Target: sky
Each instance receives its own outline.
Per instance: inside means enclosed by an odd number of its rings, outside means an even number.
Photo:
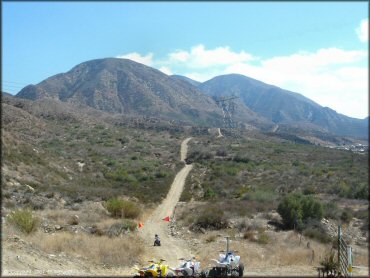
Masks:
[[[203,82],[219,75],[237,73],[304,95],[321,105],[329,107],[342,114],[357,118],[368,117],[368,57],[369,53],[368,28],[368,2],[173,2],[14,2],[2,1],[2,91],[15,94],[28,84],[36,84],[53,75],[68,71],[76,65],[89,60],[111,57],[130,59],[158,69],[167,74],[178,74]]]

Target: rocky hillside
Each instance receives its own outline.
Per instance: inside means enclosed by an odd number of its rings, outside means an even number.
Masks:
[[[278,124],[298,124],[307,128],[315,128],[322,129],[335,134],[343,136],[350,136],[364,138],[368,138],[368,119],[357,119],[348,117],[338,113],[327,107],[323,107],[300,94],[288,91],[275,86],[269,85],[259,81],[242,75],[233,74],[216,77],[199,85],[198,88],[211,96],[215,97],[231,95],[239,96],[247,107],[258,114]]]
[[[36,85],[30,85],[21,90],[16,97],[34,100],[46,98],[52,98],[67,102],[86,105],[106,112],[166,118],[190,123],[211,125],[221,122],[221,111],[213,100],[186,82],[181,82],[170,77],[157,70],[135,62],[125,59],[108,58],[89,61],[78,65],[66,73],[58,74],[47,79]]]

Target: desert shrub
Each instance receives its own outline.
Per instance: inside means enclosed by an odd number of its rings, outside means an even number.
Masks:
[[[268,244],[270,240],[269,236],[264,232],[260,232],[258,236],[258,238],[257,242],[260,244]]]
[[[243,238],[249,240],[254,241],[256,237],[256,232],[250,229],[247,229],[243,234]]]
[[[353,213],[351,209],[347,208],[345,209],[344,209],[340,217],[340,218],[344,223],[348,223],[352,220],[353,216]]]
[[[276,198],[277,197],[275,192],[270,190],[256,189],[246,193],[243,198],[243,200],[247,200],[256,201],[264,203],[269,202],[273,202]]]
[[[233,159],[233,161],[240,163],[249,163],[250,161],[250,159],[249,158],[238,154],[239,155],[236,155]]]
[[[207,160],[211,160],[213,157],[213,155],[212,154],[208,152],[198,151],[192,151],[187,155],[186,162],[188,163],[199,162]]]
[[[330,252],[326,254],[322,261],[320,263],[321,266],[323,266],[325,272],[327,272],[331,273],[338,269],[338,264],[336,260],[334,259],[336,258],[335,253],[331,250]]]
[[[338,195],[341,197],[345,197],[350,198],[351,194],[352,194],[351,189],[347,183],[348,182],[341,180],[343,181],[340,181],[338,188]]]
[[[140,209],[135,203],[116,198],[111,198],[113,199],[109,199],[106,203],[106,209],[110,212],[113,217],[120,217],[133,219],[139,216],[140,214]]]
[[[215,235],[210,235],[206,238],[206,242],[209,243],[216,241],[217,236]]]
[[[289,194],[281,200],[278,206],[277,212],[280,214],[283,220],[284,224],[287,228],[296,228],[300,230],[304,228],[304,224],[309,218],[321,220],[323,216],[324,212],[322,204],[312,196],[304,196],[300,194]]]
[[[336,202],[331,201],[331,202],[325,204],[324,207],[324,217],[336,220],[340,219],[341,214],[341,210],[338,206]]]
[[[368,200],[369,198],[369,188],[368,184],[364,183],[360,183],[355,189],[354,197],[357,199],[363,199]]]
[[[207,186],[204,189],[204,198],[206,199],[210,199],[216,196],[216,193],[211,187]]]
[[[303,194],[306,195],[312,195],[317,193],[317,192],[314,186],[311,185],[307,187],[303,190]]]
[[[303,235],[310,238],[314,239],[323,243],[328,243],[332,241],[332,240],[328,234],[326,232],[323,226],[319,220],[315,219],[308,219],[304,229],[303,231]]]
[[[23,232],[27,234],[31,233],[37,229],[38,219],[34,216],[30,210],[16,210],[8,215],[8,221],[14,225],[17,228]]]
[[[116,223],[112,225],[111,226],[108,230],[107,234],[110,236],[118,236],[129,231],[134,231],[137,227],[137,226],[136,222],[133,221],[128,219],[124,219],[122,222]]]
[[[228,226],[228,222],[225,216],[224,217],[224,213],[219,207],[213,206],[207,206],[201,210],[195,221],[195,226],[208,229],[220,229],[225,228]]]
[[[217,156],[226,157],[227,155],[227,150],[225,149],[219,149],[221,150],[217,150],[216,153]]]

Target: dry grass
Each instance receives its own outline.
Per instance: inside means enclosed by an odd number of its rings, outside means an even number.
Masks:
[[[267,244],[261,244],[245,239],[232,240],[230,244],[230,249],[237,250],[236,254],[241,256],[242,261],[247,268],[263,268],[286,267],[290,266],[299,267],[307,267],[312,268],[320,265],[320,262],[328,249],[330,250],[331,246],[316,242],[308,238],[302,237],[301,244],[299,234],[292,231],[275,233],[277,232],[265,231],[266,234],[270,239]],[[225,250],[226,242],[223,238],[209,243],[199,250],[196,255],[200,260],[204,267],[213,265],[209,259],[218,259],[219,250]],[[356,254],[356,262],[359,265],[367,265],[367,255],[365,254]],[[307,242],[310,242],[310,248],[307,248]],[[204,235],[205,242],[208,235]]]
[[[83,257],[96,263],[110,265],[131,265],[140,256],[143,251],[143,248],[138,237],[134,235],[130,235],[123,237],[115,238],[111,238],[104,236],[98,237],[85,234],[74,234],[66,232],[56,233],[52,235],[41,233],[37,233],[28,239],[36,246],[47,253],[58,253],[63,252],[70,255],[78,255]]]
[[[91,225],[96,224],[100,222],[108,220],[110,218],[106,210],[100,202],[90,202],[83,205],[79,211],[73,211],[65,209],[54,210],[46,209],[40,213],[46,218],[53,221],[55,223],[63,225],[64,224],[68,224],[68,220],[74,215],[79,215],[79,221],[85,225]]]

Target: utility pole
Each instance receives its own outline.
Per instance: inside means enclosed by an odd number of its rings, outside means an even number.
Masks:
[[[224,97],[226,96],[222,96],[215,102],[221,107],[223,114],[224,129],[229,129],[232,134],[236,136],[236,124],[233,118],[235,109],[235,104],[234,99],[240,98],[236,96]]]

